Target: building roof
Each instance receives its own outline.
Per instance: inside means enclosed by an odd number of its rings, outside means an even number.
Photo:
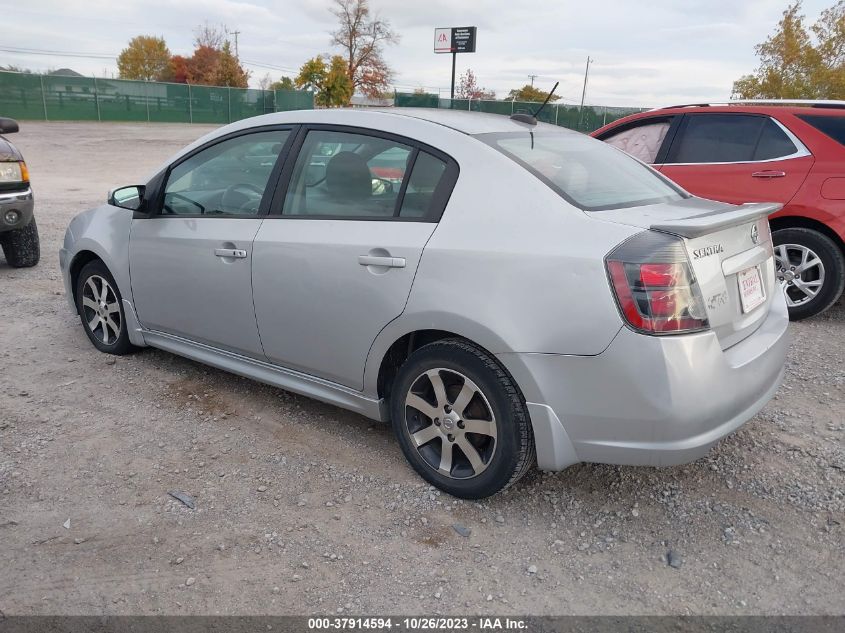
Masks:
[[[60,76],[81,77],[85,76],[73,70],[68,68],[60,68],[60,69],[49,72],[48,75]]]

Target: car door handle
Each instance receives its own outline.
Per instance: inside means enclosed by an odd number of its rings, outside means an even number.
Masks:
[[[786,176],[786,172],[780,171],[760,171],[752,173],[752,177],[757,178],[780,178]]]
[[[363,266],[376,266],[398,268],[403,268],[406,266],[406,262],[405,258],[382,256],[362,255],[358,257],[358,263]]]
[[[214,250],[215,256],[225,258],[231,258],[242,259],[247,257],[247,251],[240,249],[231,249],[219,248]]]

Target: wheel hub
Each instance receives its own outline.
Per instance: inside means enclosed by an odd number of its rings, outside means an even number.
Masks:
[[[455,479],[467,479],[477,476],[488,467],[496,450],[497,434],[496,420],[487,398],[477,385],[464,375],[452,369],[432,369],[420,375],[413,383],[405,399],[407,429],[413,445],[428,466],[442,475]]]

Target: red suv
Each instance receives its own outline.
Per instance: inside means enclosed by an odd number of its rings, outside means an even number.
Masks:
[[[670,107],[629,116],[596,130],[592,135],[627,152],[649,164],[696,196],[732,203],[775,201],[785,206],[771,217],[777,274],[785,293],[791,318],[796,321],[822,312],[835,303],[845,288],[845,102],[792,102],[770,101],[742,101],[721,105],[691,105]]]

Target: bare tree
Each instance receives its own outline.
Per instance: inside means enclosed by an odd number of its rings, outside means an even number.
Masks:
[[[330,11],[337,17],[339,24],[338,29],[332,33],[332,43],[342,49],[347,66],[347,73],[354,88],[370,96],[378,96],[389,86],[393,71],[383,57],[383,46],[399,42],[399,36],[392,29],[390,23],[371,13],[368,0],[333,0],[334,6]]]
[[[268,90],[273,82],[269,72],[262,77],[258,80],[259,89],[264,90]]]
[[[220,51],[227,40],[225,25],[218,26],[209,24],[206,19],[203,25],[199,25],[194,31],[195,38],[194,41],[196,48],[204,46]]]

